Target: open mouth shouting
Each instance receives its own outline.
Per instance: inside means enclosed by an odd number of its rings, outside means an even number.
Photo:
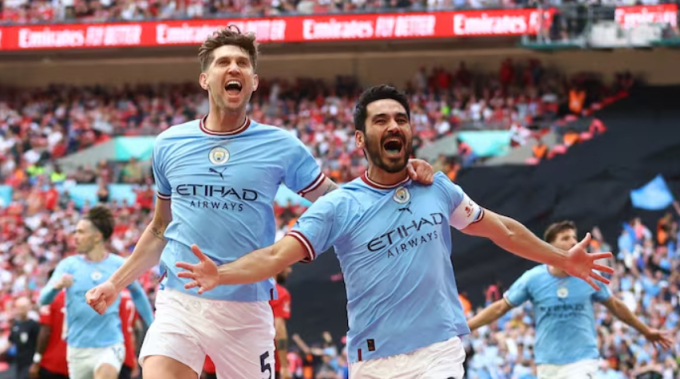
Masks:
[[[241,92],[243,87],[242,83],[237,80],[231,80],[229,81],[228,81],[224,88],[225,88],[226,93],[230,96],[238,96]]]
[[[394,137],[389,137],[384,140],[382,145],[387,158],[402,158],[404,149],[404,144],[403,137],[396,137],[392,136]]]

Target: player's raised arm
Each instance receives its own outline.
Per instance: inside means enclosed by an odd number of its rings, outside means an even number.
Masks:
[[[658,344],[665,349],[670,349],[673,344],[673,342],[668,331],[663,331],[651,328],[645,324],[620,300],[612,296],[601,303],[606,306],[609,311],[626,324],[634,328],[639,332],[644,335],[647,340],[655,344]]]
[[[203,254],[198,246],[192,245],[191,249],[200,261],[196,264],[191,264],[184,262],[177,262],[176,266],[187,271],[179,272],[178,277],[192,279],[185,286],[186,290],[197,287],[199,295],[220,285],[255,283],[269,278],[296,262],[300,261],[308,256],[307,251],[295,237],[285,236],[273,245],[254,251],[232,262],[218,267],[214,261]]]
[[[39,301],[40,305],[48,305],[52,303],[61,290],[70,287],[73,283],[73,277],[68,272],[70,261],[68,260],[62,260],[55,269],[54,272],[45,286],[41,290],[39,296]]]
[[[598,274],[595,270],[610,273],[615,272],[612,268],[594,263],[598,260],[612,257],[612,253],[603,253],[589,254],[586,249],[590,241],[590,233],[572,249],[566,251],[558,248],[542,240],[536,236],[523,225],[515,220],[495,213],[485,209],[480,209],[480,219],[459,230],[470,235],[489,238],[498,246],[514,254],[527,259],[557,267],[565,271],[570,275],[584,280],[597,290],[599,287],[593,279],[608,284],[610,281]],[[468,199],[462,202],[460,206],[473,208],[478,206]],[[468,205],[465,201],[469,201],[473,205]]]
[[[480,327],[491,323],[497,320],[507,313],[513,307],[504,299],[500,299],[487,307],[473,317],[468,321],[468,325],[471,331],[475,330]]]
[[[142,234],[132,254],[118,270],[113,274],[109,280],[90,290],[86,295],[88,304],[96,311],[101,314],[114,302],[121,290],[132,283],[144,273],[159,263],[162,252],[167,242],[164,237],[164,233],[172,218],[169,199],[162,199],[159,195],[157,199],[153,219]]]

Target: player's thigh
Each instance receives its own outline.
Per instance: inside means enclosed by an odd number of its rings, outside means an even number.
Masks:
[[[275,333],[271,308],[267,302],[225,302],[209,309],[204,315],[216,326],[214,330],[209,331],[213,338],[206,338],[203,345],[214,363],[218,379],[248,379],[257,378],[274,379],[275,358],[274,339]],[[217,321],[222,319],[221,324]]]
[[[69,346],[67,348],[67,363],[70,379],[92,379],[94,374],[94,370],[98,355],[99,349],[89,348],[77,348]]]
[[[126,352],[124,344],[117,344],[108,347],[97,349],[98,351],[94,360],[94,379],[117,379],[125,358]]]
[[[181,362],[166,356],[155,355],[146,357],[142,366],[142,379],[191,379],[198,378],[199,374],[195,370]]]
[[[158,292],[156,299],[156,316],[154,321],[147,332],[140,351],[139,362],[143,369],[143,377],[147,379],[147,375],[156,375],[156,369],[165,372],[165,366],[176,366],[173,362],[177,362],[193,370],[195,377],[201,373],[205,359],[204,349],[199,341],[203,338],[200,328],[210,321],[204,319],[194,304],[197,301],[186,295],[173,291],[163,290]],[[146,360],[152,357],[165,357],[169,360],[154,358],[154,364],[148,365]]]

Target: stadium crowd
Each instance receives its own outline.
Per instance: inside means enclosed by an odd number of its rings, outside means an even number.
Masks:
[[[536,0],[274,0],[270,1],[254,0],[65,0],[57,1],[35,0],[4,0],[0,5],[0,23],[19,24],[79,21],[84,22],[123,21],[135,21],[151,19],[186,19],[206,17],[258,17],[299,14],[326,14],[355,12],[444,10],[449,9],[520,8],[541,5],[559,6],[566,2],[559,0],[540,1]],[[591,1],[580,0],[574,2],[610,5],[650,5],[670,2],[662,0],[613,0]]]
[[[115,136],[155,135],[171,126],[206,115],[208,109],[207,98],[196,84],[172,85],[156,85],[124,86],[120,88],[51,86],[41,89],[0,88],[0,183],[19,188],[32,177],[51,170],[49,163],[72,153],[106,141]],[[516,145],[531,141],[537,130],[545,130],[566,116],[577,117],[587,113],[594,105],[606,103],[615,95],[627,90],[633,83],[630,74],[621,74],[605,85],[600,78],[584,74],[569,78],[542,65],[540,61],[514,62],[508,58],[495,73],[474,72],[462,61],[454,71],[439,67],[429,71],[423,68],[414,74],[405,87],[411,98],[414,134],[414,151],[458,130],[501,129],[514,131]],[[360,90],[355,78],[340,77],[332,84],[312,79],[280,80],[263,80],[250,105],[249,114],[255,120],[287,129],[312,149],[328,176],[339,182],[346,182],[363,172],[363,153],[354,146],[352,119],[353,103]],[[141,172],[137,162],[113,164],[101,162],[95,167],[81,167],[75,174],[65,175],[58,166],[49,181],[56,183],[68,180],[80,183],[93,183],[98,179],[106,182],[148,183],[148,172]],[[460,145],[460,154],[465,162],[475,161],[468,146]],[[123,178],[124,164],[131,171]]]

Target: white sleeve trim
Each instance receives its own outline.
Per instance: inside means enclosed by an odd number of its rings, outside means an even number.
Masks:
[[[452,213],[450,217],[450,225],[459,230],[461,230],[473,223],[481,220],[483,216],[483,209],[469,198],[467,194],[463,194],[463,199],[457,207]]]

